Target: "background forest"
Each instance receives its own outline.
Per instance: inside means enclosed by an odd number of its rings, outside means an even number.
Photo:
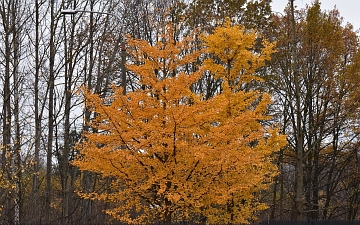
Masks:
[[[173,36],[174,42],[182,40],[191,34],[195,36],[195,42],[185,50],[192,53],[202,49],[202,33],[210,34],[229,19],[232,23],[244,26],[246,30],[255,30],[258,34],[254,52],[263,47],[264,39],[276,44],[276,50],[266,64],[251,72],[260,82],[248,82],[236,88],[245,91],[255,90],[270,93],[273,103],[267,107],[272,119],[267,121],[268,125],[276,124],[287,137],[287,145],[273,156],[274,162],[279,167],[279,172],[268,189],[261,191],[257,198],[268,205],[268,209],[257,212],[260,219],[284,220],[289,219],[310,219],[314,220],[343,219],[350,220],[359,219],[360,195],[359,147],[360,103],[360,58],[358,34],[350,24],[344,24],[338,10],[323,11],[318,1],[303,9],[294,8],[295,1],[290,0],[282,12],[273,12],[270,6],[271,0],[248,1],[244,0],[87,0],[0,0],[0,42],[1,100],[1,125],[2,143],[0,163],[0,200],[1,210],[0,221],[37,223],[54,222],[71,224],[88,223],[107,223],[113,218],[103,212],[111,207],[110,202],[81,198],[77,193],[112,193],[111,179],[94,172],[82,171],[72,163],[79,153],[74,146],[81,141],[82,132],[95,131],[87,125],[95,116],[86,106],[79,91],[82,86],[104,98],[113,95],[112,85],[126,84],[126,92],[133,92],[141,87],[140,76],[129,69],[126,73],[126,80],[122,79],[122,59],[123,47],[130,48],[124,37],[144,40],[151,46],[156,44],[160,32],[170,23],[174,24]],[[222,78],[206,71],[195,84],[191,85],[191,90],[209,99],[222,92]],[[61,15],[61,9],[94,10],[106,14],[80,13],[69,16]],[[192,72],[204,63],[199,56],[198,61],[185,68]],[[126,62],[141,65],[127,52]]]

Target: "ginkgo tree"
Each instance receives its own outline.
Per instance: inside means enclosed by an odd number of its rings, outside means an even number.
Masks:
[[[89,124],[99,132],[84,134],[83,141],[77,147],[81,154],[74,164],[82,170],[97,172],[103,176],[112,178],[111,192],[101,193],[81,194],[85,197],[107,201],[112,207],[106,212],[120,221],[128,223],[142,223],[188,221],[214,223],[242,223],[253,217],[255,212],[265,207],[255,194],[266,188],[277,171],[272,161],[272,153],[285,145],[285,137],[279,134],[276,128],[263,125],[262,121],[268,120],[267,107],[271,100],[268,94],[255,91],[233,91],[227,82],[223,82],[222,92],[209,99],[191,92],[190,86],[202,76],[203,68],[193,72],[185,72],[188,65],[196,61],[202,52],[190,51],[193,42],[191,36],[178,40],[174,38],[174,30],[169,25],[153,46],[145,41],[128,38],[130,53],[134,60],[127,68],[138,76],[142,87],[124,96],[121,87],[113,86],[113,94],[105,99],[84,89],[85,100],[97,117]],[[231,30],[231,32],[243,32],[240,30]],[[216,30],[214,36],[219,35]]]
[[[244,26],[236,25],[231,25],[231,21],[227,19],[223,26],[217,27],[214,33],[209,35],[206,35],[202,38],[207,48],[207,52],[211,56],[204,61],[204,69],[205,69],[213,73],[216,78],[220,78],[227,82],[230,87],[235,90],[240,88],[244,83],[248,83],[252,81],[262,81],[262,79],[255,74],[256,70],[265,65],[265,61],[270,59],[272,53],[274,53],[275,43],[271,43],[262,37],[254,30],[247,30]]]

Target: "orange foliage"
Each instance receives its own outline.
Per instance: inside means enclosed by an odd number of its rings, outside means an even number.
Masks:
[[[254,75],[256,70],[265,65],[265,61],[270,59],[270,55],[275,52],[275,43],[271,43],[264,39],[260,41],[261,37],[253,30],[247,30],[245,27],[237,25],[231,25],[230,19],[223,26],[216,28],[214,34],[206,35],[203,39],[207,48],[207,52],[213,55],[213,58],[209,58],[204,61],[205,68],[213,73],[217,78],[221,78],[226,81],[227,81],[230,87],[234,88],[238,87],[245,82],[249,82],[253,80],[263,81],[260,77]]]
[[[128,65],[128,69],[138,75],[143,88],[123,96],[121,88],[113,86],[113,96],[104,99],[85,90],[84,93],[87,103],[98,116],[91,124],[100,132],[85,134],[84,142],[77,146],[82,154],[74,164],[82,170],[97,172],[105,176],[113,177],[112,189],[110,193],[84,195],[113,203],[114,207],[106,212],[120,221],[130,223],[141,223],[162,221],[166,223],[185,220],[196,221],[206,218],[206,223],[235,223],[246,222],[257,211],[266,207],[257,200],[254,193],[265,188],[276,173],[276,168],[272,163],[271,155],[285,144],[285,137],[278,134],[277,130],[262,125],[260,121],[270,119],[266,115],[266,107],[270,102],[270,96],[253,91],[247,92],[233,92],[225,84],[222,93],[210,99],[206,100],[190,91],[190,86],[199,79],[203,71],[185,73],[184,67],[197,59],[201,52],[187,53],[186,49],[191,47],[191,38],[175,42],[172,35],[172,29],[168,30],[153,47],[145,41],[130,39],[128,43],[134,50],[130,53],[139,63]]]

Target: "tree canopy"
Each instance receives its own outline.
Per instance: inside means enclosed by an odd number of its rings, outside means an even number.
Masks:
[[[272,0],[78,0],[74,1],[62,0],[1,0],[0,19],[1,104],[0,211],[0,221],[11,224],[31,223],[90,224],[110,223],[117,219],[127,222],[180,222],[235,223],[253,220],[255,216],[264,223],[268,220],[358,220],[360,216],[360,96],[359,85],[360,69],[359,32],[336,7],[332,10],[323,10],[321,1],[316,0],[302,8],[296,7],[298,0],[284,1],[284,12],[274,12]],[[70,16],[63,12],[74,12]],[[119,86],[124,87],[122,95]]]
[[[222,92],[209,99],[205,99],[200,95],[191,92],[190,87],[203,73],[202,67],[194,72],[186,73],[184,69],[186,65],[197,60],[201,52],[196,51],[189,53],[183,50],[191,46],[191,41],[186,39],[175,42],[173,38],[173,30],[168,28],[153,47],[145,41],[132,39],[128,41],[132,49],[132,55],[138,63],[128,65],[128,69],[139,76],[142,88],[123,96],[121,87],[112,86],[113,94],[105,99],[85,89],[84,93],[86,101],[97,116],[91,124],[99,133],[85,133],[83,142],[77,146],[82,156],[74,163],[82,170],[93,171],[112,178],[110,193],[92,193],[84,196],[111,202],[113,207],[106,212],[122,222],[137,223],[160,221],[167,223],[183,220],[213,223],[242,223],[253,217],[255,212],[265,208],[264,204],[258,201],[257,193],[267,187],[276,172],[276,167],[272,162],[272,154],[285,145],[285,136],[279,135],[277,129],[262,123],[270,118],[267,114],[267,105],[271,102],[269,94],[253,91],[235,91],[230,88],[227,82],[223,82]],[[243,35],[243,31],[235,29],[227,24],[212,35],[212,39],[221,38],[223,30],[234,32],[238,35]],[[241,46],[251,46],[254,42],[254,36],[249,36],[246,43],[236,42]],[[252,60],[256,53],[247,52],[244,56]],[[235,51],[234,56],[239,57],[242,51]]]

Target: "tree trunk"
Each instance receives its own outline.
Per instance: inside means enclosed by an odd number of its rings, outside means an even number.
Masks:
[[[13,197],[15,205],[14,212],[15,222],[22,222],[23,215],[22,180],[22,170],[21,165],[22,167],[21,154],[21,138],[19,112],[20,114],[19,105],[19,100],[20,96],[19,91],[19,84],[20,80],[18,71],[19,59],[19,50],[20,40],[18,28],[16,22],[17,14],[16,8],[17,4],[13,2],[12,20],[13,28],[13,66],[12,70],[14,93],[14,108],[13,112],[14,118],[14,126],[15,134],[13,150],[14,156],[14,161],[15,159],[14,165],[16,165],[14,169],[14,173],[16,182],[16,190]]]
[[[48,117],[49,115],[48,122],[48,139],[47,148],[46,183],[46,192],[45,194],[46,198],[45,202],[46,216],[46,222],[49,223],[51,222],[51,187],[52,165],[53,142],[54,120],[54,89],[55,77],[54,73],[55,73],[54,69],[55,55],[55,45],[54,41],[55,33],[55,24],[54,19],[55,21],[54,13],[55,15],[54,8],[54,0],[50,0],[50,13],[51,17],[50,28],[50,41],[49,45],[50,49],[49,70],[49,90]]]
[[[41,122],[39,110],[39,76],[40,72],[39,43],[40,40],[39,33],[40,26],[39,21],[39,4],[38,0],[36,0],[35,5],[35,51],[35,67],[34,90],[34,106],[35,128],[35,135],[34,158],[34,169],[32,189],[32,194],[33,210],[32,210],[34,217],[34,222],[40,222],[39,197],[39,173],[40,151],[41,125]]]
[[[89,56],[89,60],[86,60],[85,67],[89,66],[88,67],[88,71],[87,77],[85,73],[85,79],[84,83],[85,83],[88,90],[92,90],[93,72],[93,68],[95,63],[94,54],[94,38],[93,40],[94,32],[94,17],[92,13],[90,14],[89,29],[89,52],[87,55]],[[82,198],[81,201],[81,207],[82,223],[91,223],[92,202],[90,199],[86,199]],[[84,193],[91,193],[92,176],[91,172],[83,171],[82,174],[82,188]],[[91,132],[91,129],[88,124],[90,120],[91,112],[85,104],[84,119],[84,124],[83,131],[87,132]],[[90,10],[92,11],[94,8],[94,1],[90,1]]]
[[[294,0],[290,0],[291,4],[291,11],[292,33],[292,50],[293,68],[292,68],[294,80],[295,90],[296,112],[296,161],[295,184],[295,219],[301,220],[303,215],[303,181],[304,177],[303,170],[303,138],[302,119],[300,91],[299,76],[297,63],[296,36],[295,29],[296,27],[294,11]]]
[[[69,149],[70,145],[69,141],[70,125],[70,117],[71,91],[71,86],[72,64],[72,52],[73,44],[72,42],[74,33],[74,29],[72,29],[70,41],[70,45],[67,46],[67,42],[65,38],[65,86],[64,88],[65,102],[64,116],[65,114],[64,129],[64,143],[62,155],[61,154],[62,160],[58,162],[61,163],[60,168],[61,168],[61,172],[62,194],[63,192],[62,201],[62,223],[68,223],[69,215],[69,192],[68,187],[69,153]],[[66,28],[64,25],[64,33],[66,37]],[[68,46],[70,51],[68,52]]]
[[[3,122],[3,132],[2,136],[3,140],[2,147],[2,169],[5,173],[5,179],[9,181],[12,179],[11,170],[12,163],[11,156],[11,127],[12,123],[11,118],[11,91],[10,87],[11,53],[11,47],[12,45],[11,40],[11,36],[12,28],[10,18],[7,14],[11,12],[11,6],[9,3],[6,8],[2,8],[3,23],[4,29],[5,61],[4,75],[3,100],[3,110],[2,114]],[[6,192],[5,196],[6,202],[5,202],[3,211],[5,218],[6,222],[14,222],[14,217],[12,199],[10,195],[9,190],[4,189],[2,191]],[[6,6],[6,2],[1,5]]]

